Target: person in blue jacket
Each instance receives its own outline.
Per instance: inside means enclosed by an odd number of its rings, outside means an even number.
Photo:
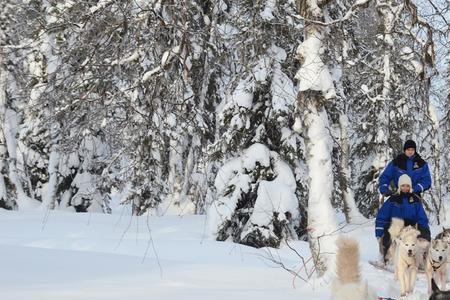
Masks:
[[[427,217],[420,198],[417,194],[411,192],[412,183],[411,178],[406,174],[404,174],[399,177],[398,184],[399,187],[396,193],[390,196],[384,203],[378,212],[375,223],[375,234],[382,247],[382,251],[383,259],[386,259],[385,255],[391,244],[391,238],[388,231],[392,218],[404,219],[405,226],[411,225],[416,226],[420,233],[418,237],[426,240],[429,242],[431,239],[430,231]]]
[[[416,143],[411,140],[407,140],[403,146],[404,153],[400,154],[392,161],[387,165],[379,178],[379,189],[380,193],[387,197],[394,193],[394,192],[390,190],[391,181],[397,190],[397,183],[400,176],[406,174],[412,179],[412,192],[417,194],[420,196],[422,193],[430,188],[432,183],[428,163],[420,157],[416,150]]]

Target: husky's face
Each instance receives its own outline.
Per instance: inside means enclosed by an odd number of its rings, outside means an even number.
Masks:
[[[431,246],[429,252],[430,258],[435,262],[443,262],[447,260],[448,250],[448,244],[442,240],[441,239],[437,239],[432,241]]]
[[[402,254],[403,255],[410,257],[414,257],[416,255],[417,247],[417,237],[420,233],[418,230],[406,227],[401,233],[399,239],[399,247]]]

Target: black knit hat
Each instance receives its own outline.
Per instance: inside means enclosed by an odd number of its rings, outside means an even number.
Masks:
[[[404,144],[403,150],[405,151],[406,149],[413,148],[416,150],[416,143],[412,140],[407,140]]]

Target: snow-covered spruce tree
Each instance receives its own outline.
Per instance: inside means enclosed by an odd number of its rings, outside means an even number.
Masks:
[[[289,239],[296,238],[295,226],[299,221],[299,214],[298,201],[295,193],[296,187],[295,178],[289,165],[281,159],[277,153],[269,150],[264,144],[256,143],[243,151],[243,155],[227,162],[220,168],[216,178],[215,185],[219,196],[209,209],[209,225],[218,240],[230,240],[255,247],[278,247],[282,239]]]
[[[300,218],[306,211],[306,194],[305,170],[303,158],[303,142],[301,137],[291,129],[294,121],[295,88],[291,79],[294,75],[294,51],[298,38],[299,23],[291,16],[295,14],[295,8],[287,1],[264,1],[256,6],[246,1],[219,2],[215,8],[218,12],[217,31],[223,38],[215,41],[220,59],[215,81],[221,102],[216,109],[217,115],[215,141],[210,150],[210,161],[221,166],[211,188],[213,196],[208,212],[208,222],[212,235],[219,240],[229,240],[257,247],[267,246],[278,247],[283,239],[297,238],[297,234],[304,235],[300,221],[306,222],[306,218]]]

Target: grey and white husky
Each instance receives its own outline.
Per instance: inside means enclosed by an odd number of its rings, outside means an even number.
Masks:
[[[447,243],[441,239],[436,239],[432,241],[427,255],[425,272],[427,276],[428,282],[428,293],[431,294],[432,292],[432,279],[438,282],[442,291],[446,290],[447,272],[447,261],[448,251],[449,247]]]

